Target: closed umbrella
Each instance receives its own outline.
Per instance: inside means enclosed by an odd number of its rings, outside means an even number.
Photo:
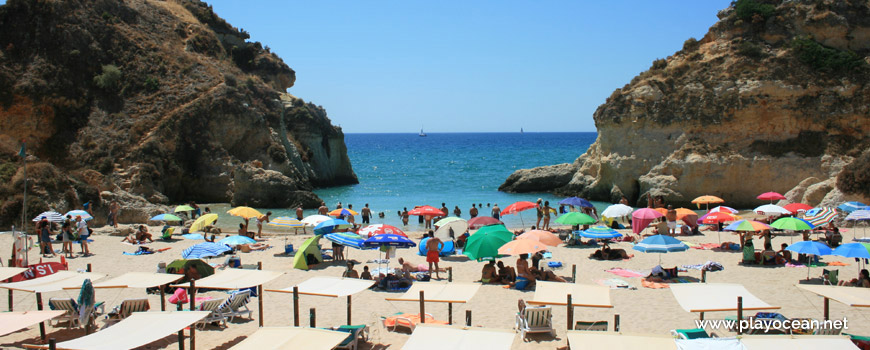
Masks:
[[[663,254],[665,253],[685,251],[690,248],[684,243],[673,237],[665,235],[655,235],[648,237],[635,245],[634,245],[633,249],[645,253],[658,253]],[[661,265],[661,255],[659,255],[659,265]]]
[[[633,208],[627,205],[621,204],[615,204],[607,207],[601,214],[601,216],[612,218],[624,217],[630,215],[634,210]]]
[[[790,211],[778,205],[769,204],[767,205],[763,205],[758,207],[754,209],[755,212],[762,215],[781,214],[791,214]]]
[[[624,236],[622,234],[615,230],[605,226],[594,226],[586,230],[576,231],[575,230],[575,234],[585,238],[596,239],[611,239],[620,237]]]
[[[820,256],[825,255],[829,255],[833,252],[830,247],[823,243],[815,241],[801,241],[792,244],[786,247],[785,249],[796,253]],[[809,279],[810,269],[810,265],[808,262],[807,266],[808,270],[807,279]]]
[[[497,250],[498,254],[505,255],[510,255],[533,254],[547,249],[546,245],[536,240],[530,239],[516,239],[503,245]]]
[[[514,235],[503,225],[492,225],[484,227],[477,231],[468,238],[463,253],[470,259],[480,260],[486,258],[494,258],[499,255],[498,250],[501,246],[513,240]]]
[[[218,256],[232,250],[230,247],[224,244],[212,242],[203,242],[205,243],[200,243],[187,248],[182,252],[182,257],[185,259],[197,259]]]
[[[76,302],[79,308],[79,322],[83,325],[89,325],[90,321],[89,319],[93,312],[95,305],[95,291],[92,283],[90,279],[85,279],[82,284],[78,298]]]
[[[537,241],[550,246],[557,246],[563,242],[558,236],[548,231],[540,230],[532,230],[522,234],[517,237],[517,239],[528,239]]]
[[[370,225],[360,229],[357,233],[364,238],[369,238],[376,235],[385,234],[394,234],[402,236],[407,237],[407,234],[400,229],[396,227],[390,225],[382,224],[377,224],[373,225]]]
[[[593,224],[597,221],[590,216],[584,213],[578,212],[569,212],[558,217],[555,222],[567,225],[589,225]]]
[[[499,220],[489,216],[479,216],[469,220],[467,222],[470,229],[477,229],[485,226],[492,225],[501,225],[504,223]]]
[[[160,214],[152,217],[148,220],[151,221],[182,221],[182,219],[177,216],[172,214],[164,213],[165,214]],[[205,214],[208,215],[210,214]]]
[[[218,219],[218,215],[213,213],[209,213],[211,214],[206,214],[201,216],[194,221],[189,230],[189,232],[193,232],[202,231],[205,227],[214,223]]]
[[[524,222],[522,218],[521,212],[527,210],[537,208],[537,204],[532,202],[524,201],[519,201],[514,203],[513,203],[501,211],[501,216],[510,215],[520,213],[521,222],[524,227]]]
[[[230,246],[233,246],[245,244],[254,244],[258,241],[246,236],[237,235],[233,235],[222,239],[216,243],[223,244]]]
[[[41,213],[35,217],[32,221],[34,222],[38,222],[39,221],[44,217],[50,222],[63,222],[66,218],[61,214],[57,212],[53,211],[47,211],[42,213]]]
[[[230,209],[227,213],[234,216],[241,217],[245,219],[256,218],[264,215],[257,210],[250,207],[245,206],[241,206]]]
[[[632,230],[635,234],[639,234],[654,220],[663,216],[665,216],[658,211],[648,208],[642,208],[637,210],[632,213]]]
[[[67,212],[64,216],[69,216],[73,218],[74,220],[77,216],[81,216],[82,220],[87,221],[92,220],[93,216],[85,210],[72,210]]]
[[[558,204],[563,205],[570,205],[580,207],[593,207],[593,204],[587,200],[583,198],[575,197],[570,197],[560,201]]]

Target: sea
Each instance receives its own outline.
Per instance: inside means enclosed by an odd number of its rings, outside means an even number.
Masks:
[[[352,204],[354,210],[359,211],[367,202],[374,213],[384,212],[384,218],[372,217],[372,224],[381,223],[403,228],[398,212],[406,208],[410,210],[419,205],[430,205],[439,209],[444,202],[451,211],[458,205],[464,219],[469,219],[468,213],[472,204],[483,205],[479,215],[489,215],[494,204],[503,209],[510,204],[519,201],[534,201],[541,198],[555,207],[564,198],[545,193],[507,193],[498,191],[498,187],[514,170],[571,162],[584,153],[597,137],[595,132],[516,132],[512,133],[431,133],[424,137],[414,133],[347,133],[345,137],[349,157],[360,184],[316,189],[315,193],[322,198],[331,210],[340,202],[345,209]],[[501,218],[510,227],[531,226],[536,218],[533,210]],[[212,212],[221,213],[220,226],[235,225],[241,220],[224,214],[230,207],[226,204],[212,204]],[[270,210],[274,216],[296,216],[293,208],[256,208],[263,212]],[[424,229],[413,215],[407,229],[413,231]],[[600,213],[609,203],[594,202]],[[305,211],[305,216],[315,214],[314,209]],[[358,224],[362,218],[356,217]]]

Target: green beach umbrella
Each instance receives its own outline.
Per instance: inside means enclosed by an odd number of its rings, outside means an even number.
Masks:
[[[465,245],[464,254],[470,259],[480,260],[484,258],[496,258],[499,254],[498,249],[512,240],[514,236],[504,225],[491,225],[481,228],[469,237]]]
[[[196,210],[192,207],[188,205],[180,205],[175,208],[174,212],[180,212],[193,211]]]
[[[308,270],[309,268],[306,258],[307,255],[314,255],[318,263],[323,261],[319,245],[319,241],[323,235],[315,235],[315,236],[304,241],[296,253],[293,260],[293,267],[299,269]]]
[[[555,221],[562,224],[569,225],[590,225],[595,223],[597,221],[589,215],[579,212],[569,212],[558,217]]]
[[[811,230],[814,226],[805,220],[797,218],[791,217],[785,217],[779,219],[775,221],[770,225],[771,227],[783,230],[800,231]]]

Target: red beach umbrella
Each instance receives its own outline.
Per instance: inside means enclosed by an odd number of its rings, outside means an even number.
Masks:
[[[767,200],[773,202],[771,201],[777,200],[781,200],[786,199],[783,195],[776,192],[767,192],[758,196],[757,199],[762,200]]]
[[[446,216],[446,213],[445,213],[439,209],[427,205],[425,206],[418,207],[408,212],[409,215],[426,216],[434,216],[432,217],[441,216]]]
[[[467,224],[470,229],[477,229],[484,226],[499,224],[504,224],[499,220],[489,216],[479,216],[468,220]]]
[[[785,209],[793,213],[804,212],[809,211],[807,210],[813,209],[813,207],[806,204],[800,203],[791,203],[784,206]]]
[[[373,236],[384,234],[393,234],[406,237],[408,236],[400,229],[396,227],[390,225],[382,224],[374,224],[376,225],[371,225],[361,228],[358,232],[359,235],[364,237],[369,238]]]
[[[703,218],[702,223],[707,224],[715,224],[724,222],[731,221],[739,220],[740,218],[732,214],[725,212],[714,212],[708,214]]]
[[[525,201],[518,201],[508,206],[499,213],[503,216],[520,213],[520,212],[538,207],[536,203]],[[522,220],[522,216],[520,215],[522,225],[524,226],[524,222]]]

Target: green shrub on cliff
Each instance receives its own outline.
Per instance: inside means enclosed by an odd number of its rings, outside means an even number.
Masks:
[[[844,51],[826,47],[809,38],[801,37],[793,40],[792,46],[797,57],[803,62],[818,70],[827,71],[847,71],[861,66],[863,61],[858,55],[850,51]]]
[[[113,65],[102,65],[102,73],[94,77],[94,83],[100,88],[106,90],[112,91],[117,90],[120,86],[120,82],[122,75],[121,71],[117,66]]]
[[[768,19],[775,11],[775,6],[768,4],[760,3],[754,0],[738,0],[731,3],[735,6],[737,18],[744,21],[754,20],[754,16],[758,15],[762,19]]]
[[[761,46],[757,44],[750,41],[743,40],[737,47],[737,53],[744,56],[751,58],[760,58],[764,56]]]

